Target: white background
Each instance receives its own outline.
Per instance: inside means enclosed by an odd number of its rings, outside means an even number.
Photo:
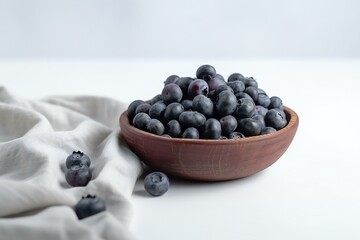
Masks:
[[[204,58],[208,59],[231,58],[329,58],[347,58],[360,56],[360,2],[356,0],[280,0],[264,1],[260,0],[248,1],[224,0],[181,0],[176,1],[160,0],[104,0],[0,0],[0,58],[150,58]]]
[[[220,73],[226,76],[236,71],[258,79],[259,85],[271,95],[279,95],[286,105],[294,109],[300,117],[299,131],[290,147],[280,160],[263,172],[241,180],[209,184],[171,179],[171,187],[168,193],[158,199],[145,195],[140,178],[133,193],[134,219],[131,227],[138,239],[206,239],[247,240],[360,239],[359,221],[360,211],[360,160],[358,152],[359,121],[360,37],[360,2],[355,0],[283,1],[230,1],[226,0],[172,1],[157,0],[151,1],[98,1],[0,0],[0,84],[18,96],[26,98],[38,98],[50,95],[75,94],[103,95],[127,102],[138,98],[148,99],[161,91],[163,80],[169,75],[193,76],[198,66],[205,63],[213,64]]]

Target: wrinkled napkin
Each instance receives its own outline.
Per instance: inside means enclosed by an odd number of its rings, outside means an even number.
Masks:
[[[18,98],[7,91],[5,87],[0,87],[0,240],[19,240],[23,239],[32,240],[44,240],[70,239],[83,240],[102,239],[134,239],[134,235],[129,229],[129,225],[132,218],[131,196],[136,180],[143,170],[140,161],[128,148],[119,136],[120,129],[118,121],[120,115],[128,106],[116,100],[104,97],[88,96],[56,96],[32,100]],[[65,181],[65,159],[74,151],[81,151],[89,155],[91,162],[92,179],[86,187],[72,187]],[[105,200],[107,207],[106,211],[78,221],[73,207],[81,198],[87,194],[99,196]]]

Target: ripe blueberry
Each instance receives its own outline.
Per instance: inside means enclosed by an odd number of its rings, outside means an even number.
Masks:
[[[75,205],[74,209],[76,214],[79,219],[82,219],[96,214],[106,210],[106,205],[103,199],[100,198],[95,196],[87,195],[86,197],[82,197],[82,199]]]
[[[160,172],[152,172],[145,177],[144,181],[144,185],[145,189],[150,195],[155,196],[160,196],[164,194],[168,191],[169,187],[169,180],[167,176],[164,173]]]

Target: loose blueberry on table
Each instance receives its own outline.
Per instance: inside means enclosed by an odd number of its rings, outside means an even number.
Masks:
[[[180,77],[174,74],[165,79],[163,88],[160,94],[155,95],[151,100],[146,101],[137,99],[130,104],[128,108],[128,117],[131,124],[138,129],[169,138],[212,139],[235,139],[271,133],[275,132],[285,127],[288,123],[281,98],[277,96],[269,96],[263,89],[259,88],[257,80],[252,77],[246,77],[239,73],[233,73],[225,80],[223,75],[219,74],[213,66],[207,64],[199,67],[196,72],[194,77]]]
[[[147,175],[144,180],[144,185],[145,189],[150,195],[155,196],[160,196],[164,194],[168,191],[169,187],[169,180],[167,176],[164,173],[160,172],[152,172]]]
[[[77,216],[80,219],[86,218],[106,210],[106,205],[104,200],[96,196],[88,195],[86,197],[82,197],[82,199],[75,205],[74,209]]]

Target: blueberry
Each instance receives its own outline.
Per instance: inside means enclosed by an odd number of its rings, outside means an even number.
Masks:
[[[137,113],[133,119],[133,126],[139,129],[143,130],[147,130],[147,125],[148,123],[151,119],[149,115],[145,113]]]
[[[73,165],[65,171],[65,178],[69,185],[74,186],[85,186],[88,184],[92,177],[92,174],[89,167],[86,165]]]
[[[276,129],[275,129],[271,127],[266,127],[262,129],[260,134],[262,135],[271,133],[276,132]]]
[[[221,117],[219,121],[221,125],[222,135],[227,136],[237,128],[237,121],[235,117],[231,115],[226,115],[228,116]]]
[[[209,87],[209,91],[215,90],[219,87],[223,85],[226,85],[226,82],[224,81],[222,76],[220,75],[216,75],[216,76],[206,81]]]
[[[203,137],[207,139],[219,139],[221,135],[221,125],[219,121],[217,119],[213,118],[210,118],[206,120],[203,131]]]
[[[214,105],[210,98],[207,97],[203,95],[198,95],[196,96],[195,96],[192,103],[193,109],[195,111],[197,111],[201,113],[207,118],[209,118],[213,116],[214,109]]]
[[[187,94],[188,92],[188,97],[189,99],[193,99],[195,96],[200,95],[207,95],[209,90],[209,86],[208,86],[207,82],[201,79],[196,79],[189,84]]]
[[[82,197],[82,199],[75,205],[74,209],[76,214],[79,219],[82,219],[96,214],[106,210],[106,205],[104,200],[100,198],[95,196],[87,195],[86,197]]]
[[[69,168],[74,165],[78,165],[80,166],[85,165],[88,167],[90,167],[91,162],[89,157],[87,155],[80,151],[73,151],[73,153],[67,157],[66,162],[66,167]]]
[[[197,129],[193,127],[188,127],[190,128],[185,129],[182,135],[182,138],[197,139],[201,138],[200,137],[199,135],[200,135],[198,130]]]
[[[251,118],[256,120],[259,121],[260,125],[261,125],[261,129],[265,128],[266,126],[265,122],[264,117],[263,115],[254,114]]]
[[[265,118],[266,125],[274,128],[277,130],[278,130],[286,126],[287,122],[285,113],[281,110],[276,108],[272,108],[274,109],[271,109],[266,113]]]
[[[127,110],[128,112],[128,118],[131,123],[133,119],[136,114],[135,112],[137,107],[141,104],[145,102],[142,100],[134,100],[134,101],[130,103]]]
[[[191,82],[195,80],[194,79],[190,77],[182,77],[178,79],[175,81],[175,85],[176,84],[181,88],[183,95],[183,99],[186,99],[187,97],[188,92],[188,88]]]
[[[193,108],[192,103],[193,105],[193,101],[188,99],[184,99],[186,100],[181,101],[181,103],[183,106],[185,111],[192,110]]]
[[[216,71],[214,67],[210,65],[203,65],[199,67],[196,72],[196,77],[199,79],[209,80],[215,76],[216,75]]]
[[[135,112],[137,114],[143,112],[141,113],[145,113],[149,114],[149,110],[151,107],[152,106],[148,103],[142,103],[138,105]]]
[[[246,118],[250,117],[254,114],[255,110],[255,105],[252,99],[246,98],[242,98],[237,101],[237,105],[235,110],[233,114],[234,117],[238,119],[242,118]]]
[[[180,124],[183,129],[190,127],[200,128],[201,127],[205,124],[206,118],[203,114],[196,111],[185,111],[180,114],[179,119],[178,119]]]
[[[164,194],[168,191],[169,187],[169,180],[167,176],[164,173],[160,172],[152,172],[145,177],[144,181],[144,185],[145,189],[150,195],[155,196],[160,196]]]
[[[181,136],[182,131],[180,123],[176,120],[170,120],[166,125],[165,129],[166,129],[165,131],[169,136],[177,138]]]
[[[228,82],[227,85],[233,89],[234,94],[241,92],[243,92],[245,89],[245,84],[241,81],[230,81],[232,82]]]
[[[283,104],[281,98],[277,97],[278,96],[274,96],[270,98],[270,103],[268,107],[269,109],[276,108],[283,110]]]
[[[271,101],[269,96],[267,94],[263,93],[259,93],[258,96],[256,103],[258,105],[260,105],[266,108],[269,106]]]
[[[250,118],[243,118],[238,120],[238,131],[242,133],[246,136],[255,136],[260,134],[262,127],[261,129],[261,124],[258,120]]]
[[[247,87],[251,86],[257,88],[258,88],[258,84],[256,80],[254,78],[251,77],[247,78],[239,79],[239,80],[244,82],[246,88]]]
[[[260,105],[256,105],[255,108],[255,113],[253,114],[256,114],[260,115],[265,116],[268,110],[268,109]]]
[[[250,86],[248,87],[246,87],[244,91],[246,93],[249,95],[250,95],[254,102],[256,102],[258,98],[258,91],[256,87]]]
[[[178,80],[180,77],[177,75],[171,75],[168,77],[167,78],[164,82],[164,85],[166,85],[170,83],[175,83],[177,79]]]
[[[169,104],[173,102],[179,102],[181,101],[183,97],[183,93],[181,89],[178,85],[174,83],[170,83],[165,86],[162,91],[162,96],[164,103],[168,105]]]
[[[220,117],[232,114],[235,110],[237,106],[237,101],[236,96],[230,91],[226,90],[219,93],[215,101],[215,108],[216,112]]]
[[[228,78],[228,82],[237,81],[241,79],[244,79],[245,78],[242,74],[238,73],[235,73],[231,74]]]
[[[157,119],[152,119],[148,122],[147,127],[147,131],[154,134],[159,135],[160,135],[164,134],[165,130],[165,128],[163,124]]]
[[[230,133],[228,138],[231,139],[245,138],[245,135],[239,132],[232,132]]]
[[[157,102],[151,106],[149,110],[149,114],[150,118],[154,118],[159,120],[162,121],[164,120],[164,114],[167,107],[165,103],[163,101],[159,101]]]
[[[184,108],[182,104],[173,102],[175,103],[173,103],[169,104],[166,109],[164,114],[164,118],[165,122],[167,122],[173,119],[178,119],[179,115],[184,111]]]

